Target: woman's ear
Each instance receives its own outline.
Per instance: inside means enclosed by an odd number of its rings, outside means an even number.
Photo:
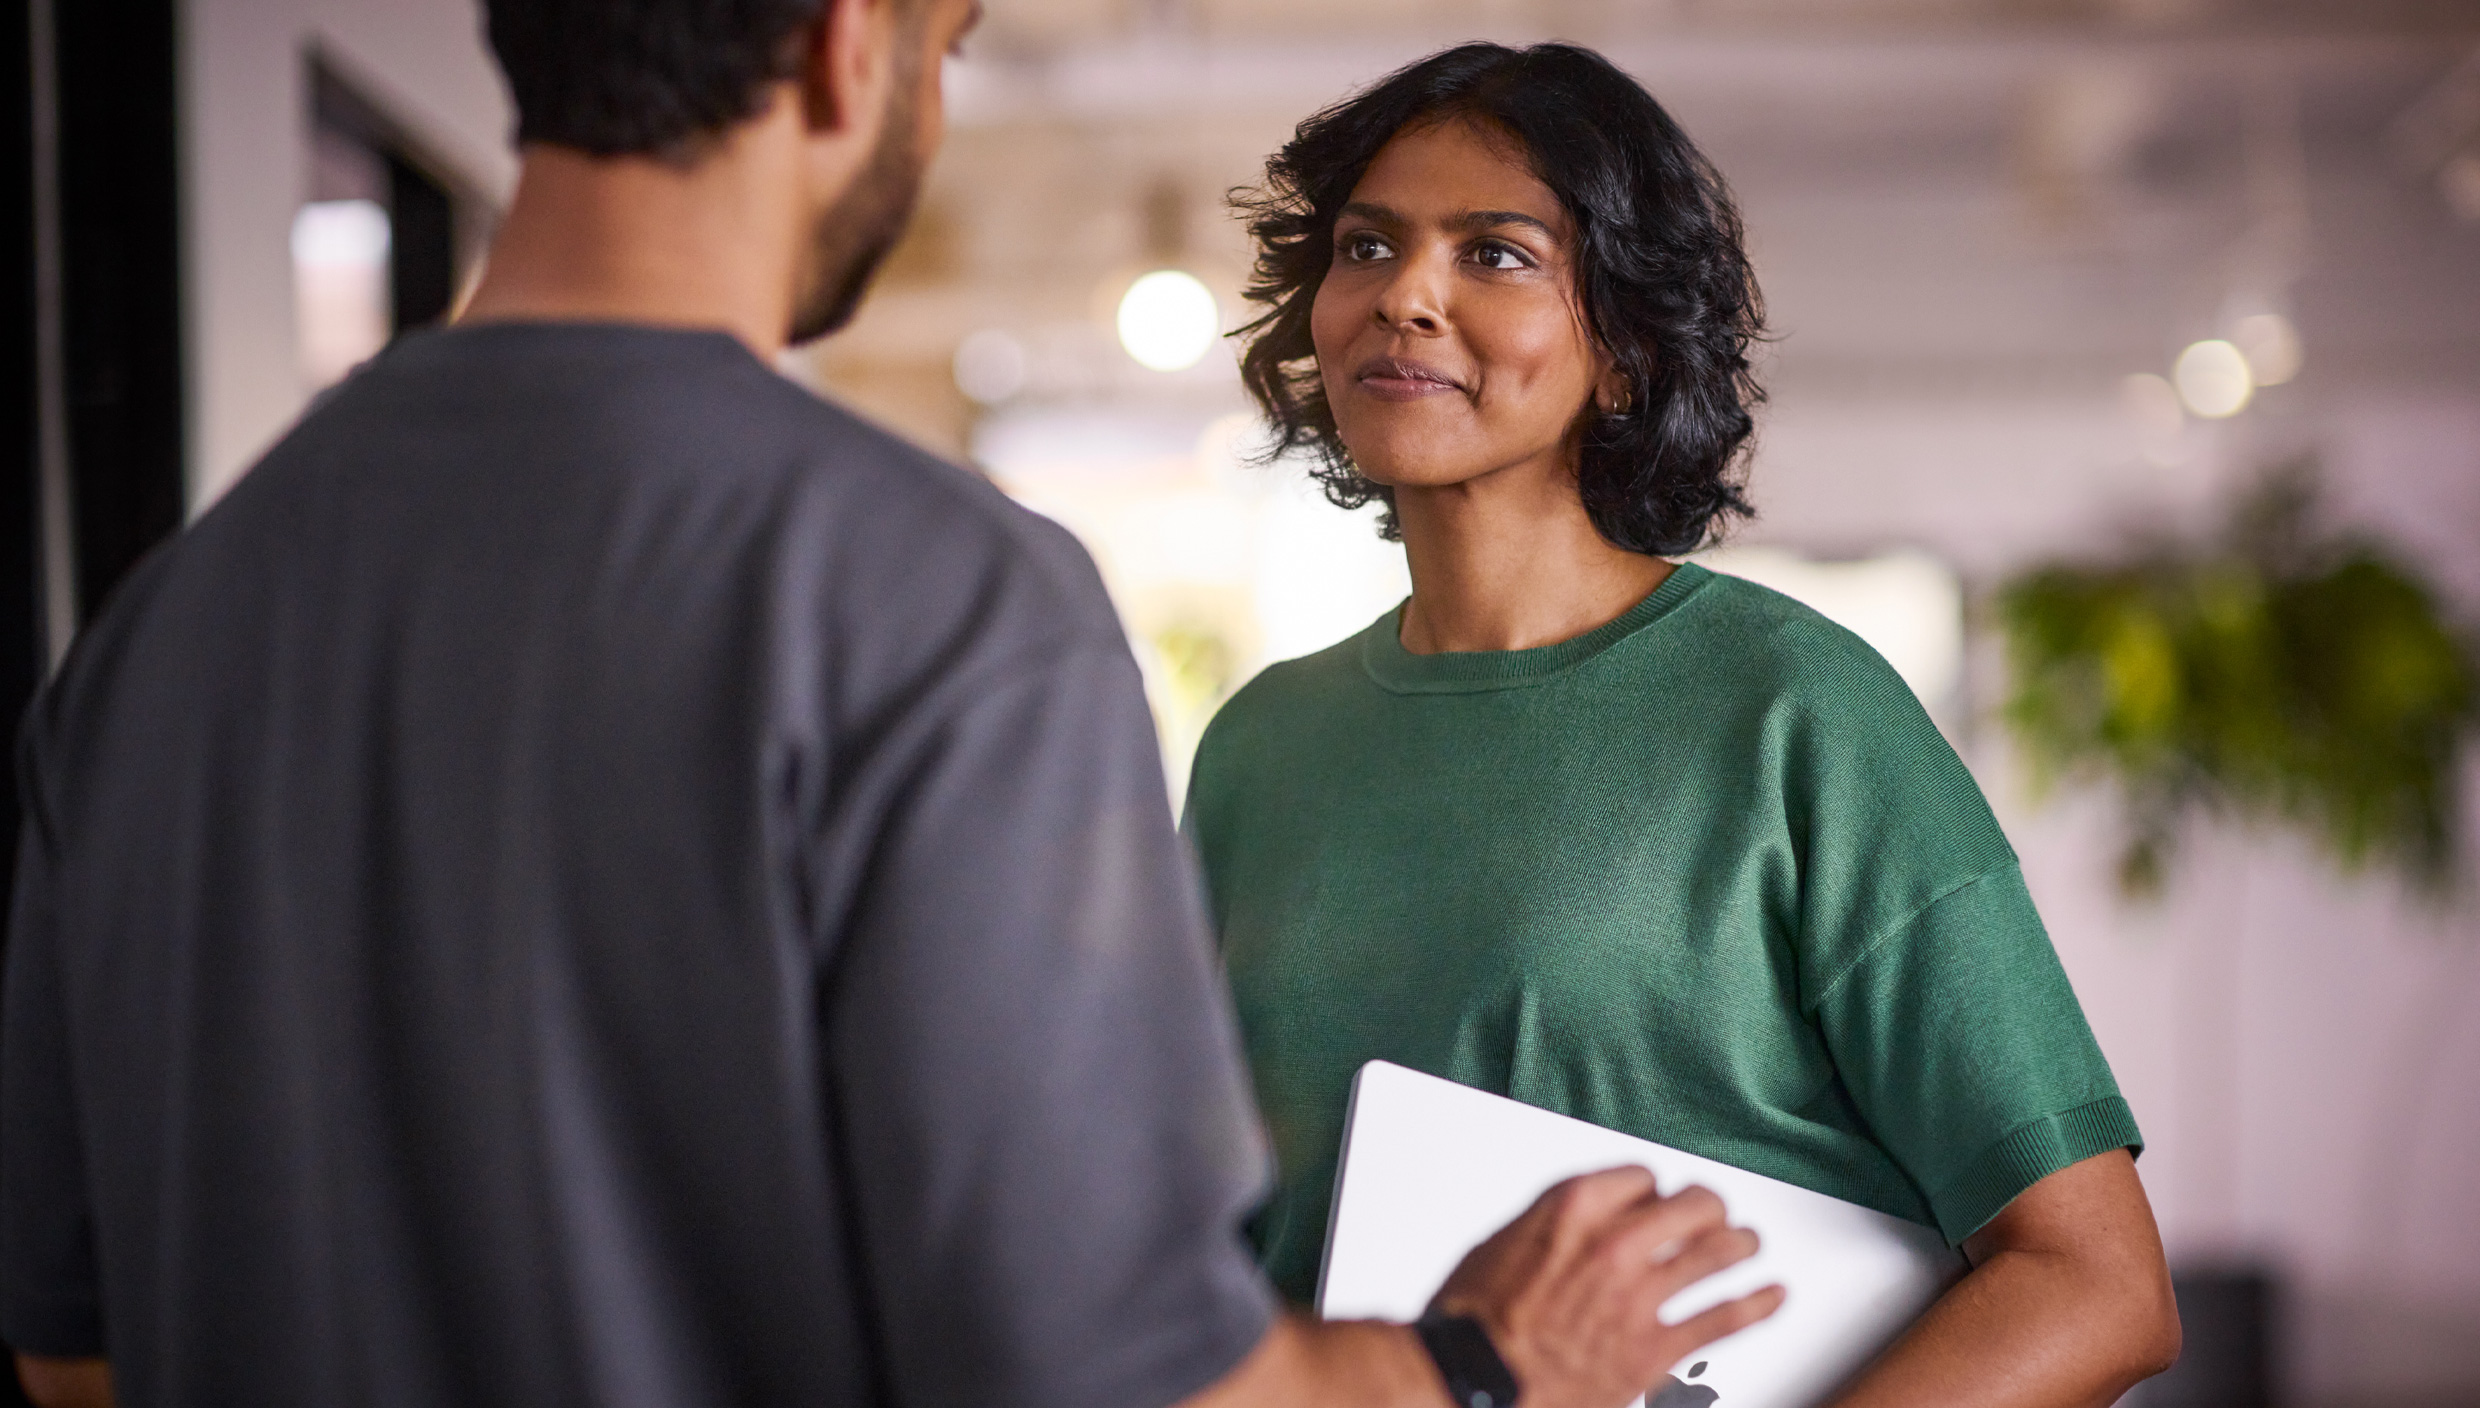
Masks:
[[[1615,365],[1608,365],[1605,369],[1595,388],[1595,406],[1605,416],[1621,417],[1629,414],[1633,408],[1633,380]]]

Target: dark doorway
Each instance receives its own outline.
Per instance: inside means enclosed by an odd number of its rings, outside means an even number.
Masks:
[[[22,0],[11,6],[0,42],[0,70],[11,76],[0,90],[27,95],[0,110],[0,210],[0,268],[7,272],[0,290],[0,334],[7,339],[0,363],[5,369],[5,404],[0,404],[0,432],[6,435],[5,481],[0,483],[0,717],[13,722],[34,688],[45,658],[38,585],[37,503],[41,441],[35,262],[36,215],[33,93],[16,76],[32,77],[33,47],[29,6]],[[14,856],[16,809],[0,805],[0,868]]]
[[[57,333],[62,382],[55,414],[62,417],[75,622],[84,622],[147,549],[178,528],[183,518],[186,423],[183,366],[182,250],[177,122],[178,67],[175,0],[121,0],[112,6],[32,0],[49,11],[51,53],[31,56],[37,64],[49,59],[55,194]]]
[[[339,59],[316,45],[306,53],[313,157],[309,195],[310,201],[368,200],[384,210],[388,224],[387,281],[390,332],[403,332],[439,322],[451,312],[464,275],[487,232],[487,203],[401,123]]]
[[[10,0],[0,39],[1,146],[0,265],[8,271],[0,303],[7,385],[0,420],[8,441],[5,482],[0,482],[0,718],[14,725],[50,663],[139,558],[182,523],[185,427],[175,0],[121,0],[109,5],[62,0]],[[14,790],[0,809],[0,876],[13,875],[18,821]],[[0,1405],[22,1404],[13,1372],[0,1373]]]

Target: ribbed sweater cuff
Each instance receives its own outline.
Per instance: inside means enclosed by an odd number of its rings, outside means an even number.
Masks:
[[[2043,1116],[2015,1130],[1972,1159],[1930,1196],[1942,1233],[1951,1244],[1960,1244],[2006,1207],[2021,1192],[2048,1175],[2084,1159],[2122,1147],[2141,1153],[2142,1137],[2123,1097],[2111,1096],[2059,1113]]]

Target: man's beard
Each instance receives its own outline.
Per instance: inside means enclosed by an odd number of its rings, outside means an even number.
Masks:
[[[789,340],[797,346],[834,332],[849,323],[877,270],[902,236],[916,202],[925,165],[915,147],[919,139],[915,111],[917,85],[908,74],[898,74],[880,138],[863,173],[821,218],[813,232],[811,264],[802,297],[795,311]]]

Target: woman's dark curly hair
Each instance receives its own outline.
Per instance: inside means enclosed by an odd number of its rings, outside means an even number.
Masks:
[[[1682,553],[1704,545],[1732,517],[1754,514],[1742,488],[1754,406],[1762,400],[1747,354],[1764,329],[1761,298],[1742,244],[1742,224],[1721,175],[1649,93],[1606,59],[1582,47],[1549,43],[1523,49],[1473,42],[1438,53],[1307,119],[1268,164],[1263,186],[1233,193],[1259,249],[1248,297],[1267,309],[1244,328],[1243,382],[1279,433],[1273,454],[1305,448],[1317,457],[1313,473],[1337,506],[1389,505],[1380,532],[1398,538],[1391,489],[1359,474],[1340,440],[1315,359],[1310,310],[1330,263],[1336,215],[1382,146],[1409,125],[1455,119],[1473,120],[1512,138],[1576,227],[1576,286],[1587,327],[1629,383],[1628,414],[1594,416],[1585,428],[1579,474],[1582,501],[1599,532],[1617,547],[1648,554]]]

